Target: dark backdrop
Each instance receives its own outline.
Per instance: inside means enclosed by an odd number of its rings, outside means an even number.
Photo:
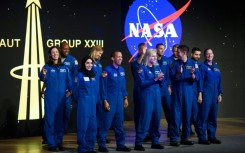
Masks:
[[[191,48],[196,46],[203,50],[206,48],[212,48],[215,54],[215,60],[221,69],[224,92],[223,102],[219,105],[219,117],[245,117],[244,91],[244,65],[243,61],[244,55],[245,29],[244,14],[245,16],[245,7],[239,2],[235,2],[216,0],[211,0],[201,1],[193,0],[187,10],[180,16],[182,24],[182,35],[181,44],[186,44]],[[110,52],[117,49],[123,51],[124,61],[122,65],[126,69],[127,86],[130,104],[128,109],[125,110],[125,120],[133,120],[133,106],[132,95],[133,81],[128,61],[131,56],[124,42],[119,41],[124,37],[124,21],[128,10],[133,1],[131,0],[124,0],[120,1],[116,0],[111,1],[107,0],[91,0],[87,1],[75,0],[40,0],[41,5],[40,14],[41,25],[45,58],[47,57],[47,52],[48,48],[46,43],[48,39],[52,40],[57,39],[81,40],[82,44],[77,47],[71,48],[71,53],[80,61],[83,56],[89,52],[90,48],[85,46],[85,40],[104,40],[104,53],[102,57],[102,65],[105,66],[109,64],[110,60],[109,56]],[[25,8],[26,2],[17,0],[1,1],[0,10],[0,16],[1,20],[0,29],[0,50],[2,57],[0,61],[0,68],[1,72],[0,83],[0,138],[8,128],[10,137],[17,135],[31,135],[35,133],[27,131],[32,129],[33,124],[22,124],[19,130],[17,118],[18,111],[21,81],[10,76],[10,70],[15,67],[23,64],[25,35],[26,30],[27,10]],[[8,47],[4,47],[3,44],[8,39],[21,39],[18,46]],[[187,1],[171,0],[169,1],[177,10],[183,6]],[[24,134],[17,134],[12,131],[16,131]],[[71,118],[75,118],[74,112]]]

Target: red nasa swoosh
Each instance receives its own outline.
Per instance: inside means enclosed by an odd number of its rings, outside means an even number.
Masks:
[[[158,32],[154,33],[152,37],[147,40],[146,40],[145,44],[150,41],[150,40],[154,38],[154,36],[158,34],[160,31],[164,29],[170,24],[174,21],[186,10],[189,5],[191,1],[192,0],[189,0],[184,6],[174,13],[162,19],[157,22],[155,22],[149,25],[150,29],[154,28],[154,25],[157,23],[161,23],[166,25],[162,27]],[[128,62],[132,62],[130,61],[135,57],[138,52],[138,49],[129,60]],[[129,33],[129,35],[122,39],[121,41],[123,41],[127,39],[130,35]],[[142,29],[140,29],[139,28],[138,33],[141,33],[143,31],[143,27]]]

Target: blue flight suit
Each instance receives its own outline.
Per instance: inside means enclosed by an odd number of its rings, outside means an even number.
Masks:
[[[101,117],[101,121],[99,127],[98,141],[98,145],[101,147],[105,147],[107,134],[112,124],[113,130],[114,128],[115,133],[117,148],[123,148],[125,145],[125,141],[124,120],[124,97],[128,95],[127,91],[126,90],[126,84],[125,73],[124,68],[120,66],[116,69],[112,63],[111,65],[107,66],[102,72],[107,74],[106,75],[102,75],[101,80],[101,89],[100,87],[102,100],[107,100],[110,106],[110,111],[107,111],[104,107],[102,108]]]
[[[201,93],[200,85],[201,81],[200,83],[200,79],[198,80],[193,82],[193,97],[191,117],[191,123],[190,127],[193,124],[195,128],[195,131],[198,132],[197,126],[197,122],[198,106],[198,95],[200,91]],[[200,75],[200,70],[199,68],[201,64],[200,62],[195,60],[196,59],[192,59],[190,60],[194,60],[193,61],[195,65],[195,69],[197,69],[199,73],[199,77]]]
[[[94,71],[96,80],[97,80],[96,83],[96,89],[95,87],[97,95],[96,98],[97,98],[96,101],[97,102],[96,107],[97,124],[99,126],[100,124],[98,123],[102,120],[100,118],[101,114],[102,104],[100,93],[100,78],[102,70],[102,66],[100,61],[98,60],[97,60],[93,63],[93,67],[92,70]]]
[[[140,97],[140,104],[138,104],[139,113],[139,118],[137,123],[136,124],[136,134],[135,145],[142,145],[142,143],[148,132],[150,133],[152,144],[159,144],[160,133],[160,129],[161,111],[162,111],[161,104],[161,96],[160,87],[161,81],[156,81],[154,80],[161,71],[160,66],[156,65],[151,68],[144,66],[142,68],[138,70],[138,75],[140,79],[140,92],[141,90]]]
[[[93,65],[92,70],[94,71],[96,80],[97,80],[96,83],[96,89],[97,97],[96,95],[97,101],[96,99],[97,103],[101,103],[100,92],[99,87],[100,89],[100,78],[102,71],[102,66],[100,61],[99,60],[95,60],[97,61],[93,63]]]
[[[195,68],[195,64],[192,60],[188,58],[186,62],[184,64],[181,60],[177,60],[173,62],[170,66],[170,76],[172,85],[171,106],[171,111],[170,132],[170,141],[173,142],[177,142],[178,140],[179,135],[179,131],[182,121],[182,130],[181,141],[183,141],[187,140],[190,134],[190,127],[191,111],[192,107],[193,91],[193,81],[198,80],[199,78],[198,73],[199,75],[198,70],[194,71],[195,76],[196,76],[194,80],[191,78],[191,74],[190,72],[192,68]],[[183,70],[182,75],[178,76],[177,75],[180,70],[180,67],[182,64]]]
[[[48,147],[58,147],[62,145],[62,141],[64,134],[64,123],[63,118],[66,100],[66,94],[67,90],[71,92],[72,90],[72,81],[69,70],[65,65],[55,66],[50,66],[46,64],[43,68],[47,69],[47,73],[45,77],[43,77],[43,71],[40,72],[39,76],[40,80],[44,82],[46,86],[46,89],[44,95],[44,108],[45,112],[44,125],[44,129],[47,140]]]
[[[69,53],[65,59],[64,58],[63,64],[67,66],[71,74],[72,79],[74,80],[74,79],[78,72],[78,64],[77,60],[71,55]],[[64,120],[65,130],[67,130],[70,118],[71,111],[72,105],[72,101],[73,93],[72,96],[67,97],[66,105],[65,109],[65,113]]]
[[[171,101],[171,97],[168,91],[168,86],[172,85],[171,84],[169,76],[169,65],[168,60],[169,60],[166,56],[162,56],[160,60],[158,60],[159,65],[161,69],[161,71],[164,75],[164,77],[161,86],[160,84],[161,94],[161,99],[162,105],[164,112],[166,120],[168,124],[168,134],[169,136],[169,131],[170,117],[171,113],[170,115],[171,106],[170,108]]]
[[[97,94],[95,91],[97,85],[97,81],[96,78],[90,78],[86,76],[81,72],[80,71],[77,75],[77,79],[76,77],[75,80],[76,84],[74,84],[74,97],[76,97],[77,101],[77,133],[78,153],[81,153],[94,151],[94,145],[96,140],[97,126],[96,110]]]
[[[172,55],[172,56],[168,57],[169,73],[170,74],[170,67],[172,67],[173,66],[173,62],[175,62],[177,60],[174,58],[174,55]],[[180,129],[179,129],[179,132],[181,132],[181,123],[182,122],[181,119],[179,120],[180,122],[179,124],[180,124]],[[171,101],[171,96],[170,96],[170,101]],[[168,136],[171,135],[168,133]],[[170,82],[171,82],[171,78],[170,78]],[[173,93],[173,90],[172,90]],[[170,103],[172,103],[170,102]],[[177,59],[178,60],[178,59]],[[169,76],[170,77],[170,76]],[[171,107],[171,106],[170,106]],[[168,127],[169,128],[169,127]],[[169,131],[168,132],[169,132]]]
[[[207,140],[206,135],[206,131],[208,135],[208,140],[212,140],[216,139],[217,120],[218,106],[218,96],[219,94],[223,94],[223,91],[221,81],[221,74],[219,69],[216,64],[208,65],[207,61],[205,61],[200,67],[201,74],[201,78],[202,84],[201,82],[202,96],[202,102],[203,103],[199,104],[198,111],[198,116],[197,120],[198,132],[199,141],[203,141]]]
[[[176,61],[174,58],[173,54],[172,56],[168,57],[168,64],[170,65],[175,61]]]
[[[139,57],[139,55],[133,59],[130,64],[131,64],[131,71],[134,81],[133,95],[134,107],[134,123],[136,124],[138,122],[139,116],[139,112],[138,105],[140,105],[141,94],[140,87],[140,79],[138,75],[138,71],[142,68],[143,64],[141,62],[140,65],[137,61]]]

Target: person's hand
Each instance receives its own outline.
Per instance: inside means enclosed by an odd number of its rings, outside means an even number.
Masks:
[[[108,100],[104,100],[104,108],[108,111],[110,111],[110,106],[108,102],[106,101]]]
[[[46,85],[44,84],[43,84],[40,94],[41,98],[45,99],[44,98],[44,94],[46,89]]]
[[[144,46],[142,49],[142,55],[145,55],[147,48],[147,46]]]
[[[190,72],[192,75],[195,71],[195,68],[191,68]]]
[[[128,98],[124,98],[124,108],[127,108],[128,106]]]
[[[41,98],[45,99],[44,98],[44,91],[42,89],[40,93]]]
[[[222,97],[221,93],[218,97],[218,103],[221,103],[222,101]]]
[[[181,65],[180,64],[178,72],[182,74],[183,72],[183,66]]]
[[[69,91],[66,92],[66,97],[69,97],[71,94],[71,92]]]
[[[195,73],[194,75],[195,69],[196,68],[192,68],[190,71],[190,72],[192,79],[195,79]]]
[[[162,81],[164,77],[164,73],[161,72],[159,75],[160,75],[159,78],[160,76],[159,81]]]
[[[101,74],[102,77],[107,77],[107,72],[105,71],[104,70]]]
[[[158,76],[153,80],[158,81],[158,80],[161,81],[163,79],[164,75],[163,73],[159,73]]]
[[[202,94],[203,93],[199,92],[198,97],[198,103],[201,104],[202,102]]]
[[[42,70],[42,75],[44,79],[47,73],[47,71],[44,67]]]
[[[168,87],[168,92],[170,96],[172,94],[172,90],[170,84]]]

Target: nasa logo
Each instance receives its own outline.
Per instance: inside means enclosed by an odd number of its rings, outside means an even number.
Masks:
[[[125,21],[124,31],[125,37],[121,40],[126,42],[127,46],[130,52],[133,57],[137,54],[138,44],[144,42],[146,43],[148,48],[155,48],[157,43],[163,43],[165,46],[165,51],[164,55],[168,57],[172,55],[172,45],[177,44],[181,41],[182,33],[182,27],[181,22],[179,17],[186,9],[190,5],[191,0],[188,1],[183,7],[176,11],[175,9],[168,1],[164,0],[151,1],[147,0],[135,0],[128,11]]]

